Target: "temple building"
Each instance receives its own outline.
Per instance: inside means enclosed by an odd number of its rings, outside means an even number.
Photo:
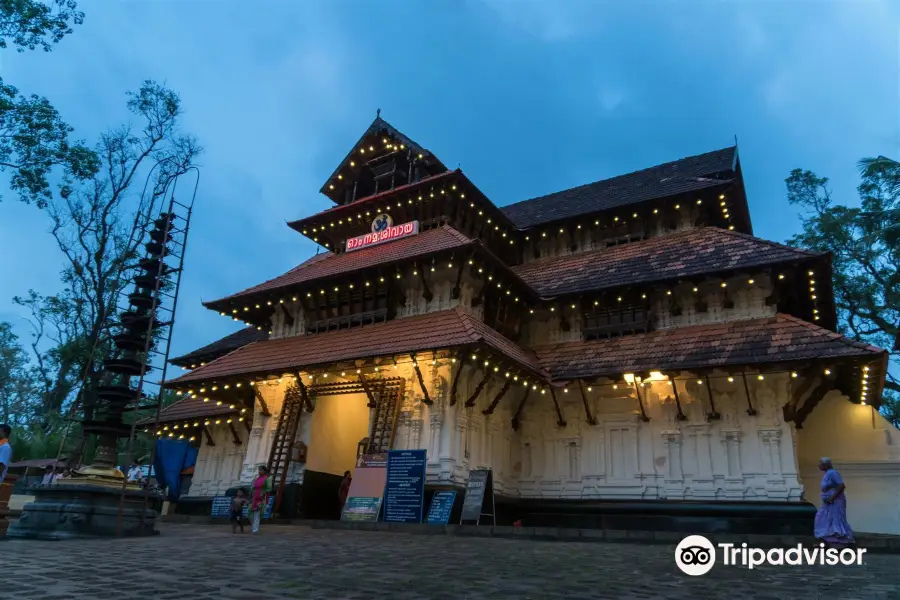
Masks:
[[[821,481],[816,465],[819,456],[830,456],[847,483],[850,522],[859,531],[900,533],[900,433],[878,413],[888,353],[838,334],[829,256],[754,237],[737,148],[729,147],[506,206],[495,206],[460,169],[453,170],[378,116],[320,188],[334,207],[287,224],[324,250],[284,274],[203,305],[247,327],[172,362],[188,371],[168,383],[185,396],[162,413],[158,436],[189,440],[200,447],[189,496],[206,500],[250,481],[259,464],[269,465],[281,490],[300,486],[307,517],[334,498],[336,483],[361,453],[426,448],[428,485],[463,488],[470,468],[491,467],[500,525],[522,518],[526,525],[747,530],[809,528]]]

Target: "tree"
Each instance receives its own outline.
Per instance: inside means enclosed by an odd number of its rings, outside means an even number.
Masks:
[[[34,202],[41,208],[45,208],[51,196],[50,176],[55,167],[62,168],[62,178],[78,180],[87,179],[97,172],[99,165],[97,156],[80,142],[70,142],[68,137],[72,130],[46,98],[36,95],[21,95],[17,89],[0,79],[0,171],[11,171],[10,185],[24,203]],[[51,5],[33,0],[0,0],[0,48],[7,48],[10,43],[21,52],[39,47],[48,51],[67,34],[72,32],[70,23],[81,24],[85,15],[76,10],[76,2],[72,0],[57,0]]]
[[[802,232],[791,239],[790,244],[832,253],[835,302],[842,334],[889,350],[891,370],[886,377],[883,414],[896,425],[900,426],[900,382],[896,375],[897,362],[900,357],[900,163],[884,157],[862,159],[859,164],[861,179],[858,190],[861,205],[854,207],[834,202],[826,179],[806,170],[794,169],[786,180],[789,202],[802,208]]]
[[[77,2],[73,0],[54,0],[49,4],[35,0],[1,0],[0,5],[0,48],[7,48],[9,42],[16,46],[18,51],[23,53],[25,49],[33,50],[39,47],[46,51],[52,50],[52,46],[57,43],[66,35],[72,32],[71,23],[82,24],[84,19],[84,13],[77,10]]]
[[[31,404],[30,400],[33,396],[32,381],[27,353],[20,344],[9,323],[0,321],[0,422],[16,425],[27,421],[30,414]]]
[[[176,179],[194,167],[194,160],[202,150],[195,138],[179,133],[178,121],[182,111],[179,97],[175,92],[153,81],[146,81],[137,92],[128,94],[127,107],[140,121],[141,127],[121,126],[104,133],[97,145],[97,155],[102,157],[101,167],[91,179],[80,183],[65,180],[59,187],[59,192],[48,205],[52,234],[65,259],[65,266],[61,274],[63,289],[51,296],[43,296],[33,291],[16,302],[29,308],[34,329],[32,347],[40,378],[41,413],[45,423],[75,398],[90,399],[92,391],[101,383],[103,359],[111,355],[113,328],[118,316],[120,295],[132,278],[149,223],[157,214]],[[43,340],[53,341],[51,351],[41,351]]]

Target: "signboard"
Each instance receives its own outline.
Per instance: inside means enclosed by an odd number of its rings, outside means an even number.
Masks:
[[[426,450],[392,450],[388,452],[387,479],[384,495],[385,510],[384,515],[384,522],[421,523],[423,515],[424,491],[426,464]]]
[[[346,242],[346,251],[353,251],[410,236],[415,235],[419,232],[419,221],[413,221],[394,226],[387,215],[381,215],[372,223],[372,232],[358,237],[348,239]]]
[[[388,454],[383,453],[377,454],[363,455],[358,458],[347,500],[342,510],[341,521],[377,521],[380,510],[387,477],[387,466]]]
[[[433,496],[426,519],[426,522],[430,524],[448,524],[456,496],[456,491],[436,491]]]
[[[482,516],[490,516],[494,525],[496,520],[495,514],[492,475],[491,469],[472,469],[469,474],[460,522],[473,521],[478,525]]]
[[[221,496],[213,497],[212,504],[211,517],[229,517],[231,504],[235,497]],[[275,500],[274,495],[270,495],[269,499],[264,511],[262,519],[271,519]],[[242,514],[245,518],[249,518],[249,498],[247,503],[244,505]]]

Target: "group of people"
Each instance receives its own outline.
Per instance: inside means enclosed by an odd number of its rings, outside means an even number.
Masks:
[[[50,485],[58,480],[71,478],[74,473],[75,469],[67,469],[60,467],[56,467],[48,466],[46,469],[41,482],[41,485]]]

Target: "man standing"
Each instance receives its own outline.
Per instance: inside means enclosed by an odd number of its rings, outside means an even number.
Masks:
[[[11,434],[11,427],[7,424],[0,424],[0,484],[2,484],[7,472],[8,467],[11,462],[12,456],[12,448],[8,441]]]
[[[339,487],[338,496],[340,508],[339,515],[341,514],[346,503],[352,481],[352,479],[350,471],[345,471],[344,476]]]

